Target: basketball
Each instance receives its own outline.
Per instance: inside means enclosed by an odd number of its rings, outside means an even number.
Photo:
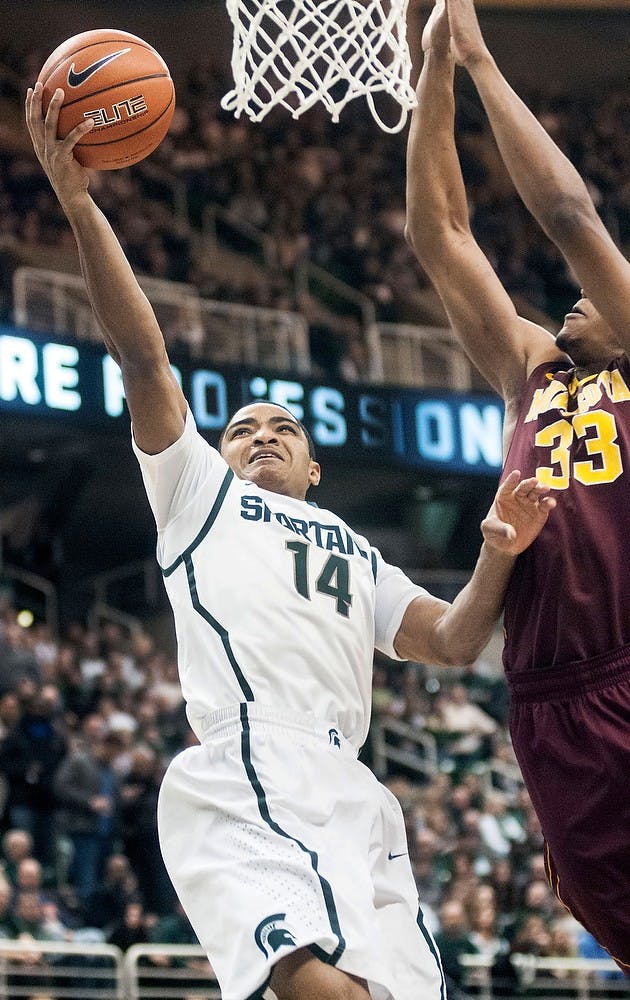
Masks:
[[[137,36],[116,29],[96,29],[75,35],[56,48],[46,61],[37,78],[43,85],[43,110],[45,114],[56,88],[64,89],[64,100],[59,113],[58,137],[63,138],[79,123],[91,117],[94,121],[94,128],[82,137],[74,149],[74,156],[83,166],[103,170],[119,169],[137,163],[153,152],[167,133],[175,107],[174,88],[167,65],[154,48]]]

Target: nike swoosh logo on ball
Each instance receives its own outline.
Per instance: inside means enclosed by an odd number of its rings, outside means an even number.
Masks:
[[[99,70],[120,56],[130,51],[129,47],[107,55],[93,63],[83,70],[78,73],[75,72],[75,65],[73,61],[68,73],[67,82],[70,87],[77,87],[84,83]]]

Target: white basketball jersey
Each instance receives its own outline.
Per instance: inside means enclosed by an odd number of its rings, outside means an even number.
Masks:
[[[365,740],[370,720],[373,646],[396,659],[393,643],[408,604],[418,595],[426,594],[335,515],[308,502],[273,493],[237,478],[219,454],[198,433],[190,410],[182,437],[162,453],[151,457],[134,446],[158,529],[157,555],[175,618],[180,679],[190,724],[201,740],[205,721],[212,712],[243,702],[255,702],[305,718],[327,720],[358,748]]]

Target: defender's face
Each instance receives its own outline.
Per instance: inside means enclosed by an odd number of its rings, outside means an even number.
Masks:
[[[318,484],[320,479],[320,466],[310,458],[308,442],[300,426],[292,415],[274,404],[254,403],[242,408],[231,419],[223,437],[221,453],[236,475],[243,480],[251,481],[261,488],[299,499],[304,499],[309,486]]]
[[[556,338],[557,347],[566,352],[577,366],[586,366],[607,362],[624,351],[612,329],[589,300],[583,295],[565,317],[563,325]]]

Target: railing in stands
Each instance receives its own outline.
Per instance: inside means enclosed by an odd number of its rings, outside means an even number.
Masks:
[[[124,953],[117,947],[88,939],[98,931],[74,931],[76,937],[84,935],[84,941],[0,940],[0,997],[58,1000],[195,1000],[220,1000],[220,989],[204,951],[199,945],[149,944],[134,945]],[[460,958],[464,971],[463,991],[467,997],[483,1000],[524,1000],[535,997],[539,1000],[614,1000],[630,996],[629,984],[612,960],[517,955],[497,961],[485,955],[465,955]]]
[[[498,963],[496,959],[482,955],[462,955],[459,960],[465,970],[464,992],[481,1000],[525,1000],[529,997],[548,1000],[561,997],[565,1000],[611,1000],[630,997],[628,982],[612,959],[591,959],[572,957],[541,957],[525,954],[515,954]]]
[[[270,369],[307,375],[311,372],[308,323],[300,313],[202,299],[192,285],[142,277],[140,283],[154,309],[168,346],[181,345],[193,358],[227,364],[260,365]],[[474,369],[451,330],[447,328],[377,323],[374,318],[374,307],[368,298],[311,264],[309,269],[319,282],[325,274],[331,289],[344,296],[362,316],[364,333],[369,353],[369,382],[468,391],[472,388],[488,389]],[[83,280],[80,276],[42,269],[21,267],[14,274],[14,319],[18,327],[101,342],[99,327],[89,304]]]
[[[21,940],[0,940],[0,997],[16,1000],[21,997],[51,1000],[127,1000],[123,964],[123,953],[116,946],[91,942],[61,942]]]
[[[377,322],[375,305],[370,297],[352,287],[306,257],[297,259],[293,271],[293,279],[297,296],[316,290],[318,298],[332,300],[339,311],[351,312],[360,316],[364,336],[369,352],[369,380],[375,384],[382,383],[401,385],[443,387],[453,391],[469,391],[472,387],[487,390],[487,383],[479,376],[450,328]],[[277,266],[278,252],[273,238],[247,221],[219,206],[211,204],[204,211],[203,230],[205,238],[216,244],[220,234],[230,236],[256,253],[266,267]]]
[[[435,775],[438,769],[438,757],[436,740],[429,733],[425,733],[417,727],[397,719],[373,717],[371,727],[371,745],[373,757],[373,770],[379,779],[384,780],[390,773],[390,765],[396,765],[397,770],[402,767],[414,776],[429,779]]]
[[[474,370],[452,330],[448,328],[397,323],[393,324],[379,323],[378,328],[382,369],[385,381],[394,381],[400,385],[413,385],[442,386],[451,390],[466,392],[473,388]]]
[[[298,313],[254,307],[201,298],[193,286],[141,276],[139,282],[152,305],[168,346],[179,343],[194,357],[230,364],[260,365],[281,371],[293,370],[305,374],[311,372],[307,321]],[[83,279],[79,276],[49,270],[21,267],[16,270],[13,277],[14,319],[18,327],[100,342],[102,338],[97,321],[90,307]]]
[[[204,951],[199,945],[133,945],[124,955],[124,967],[127,990],[127,1000],[156,1000],[167,996],[171,1000],[186,1000],[220,1000],[221,993]]]

